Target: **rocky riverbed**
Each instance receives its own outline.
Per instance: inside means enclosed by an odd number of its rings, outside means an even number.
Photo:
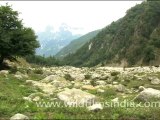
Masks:
[[[160,67],[134,67],[130,68],[106,67],[100,67],[86,68],[88,67],[77,68],[69,66],[64,66],[62,67],[49,67],[23,68],[19,67],[15,73],[5,70],[0,71],[0,76],[4,79],[13,79],[13,78],[17,81],[24,81],[19,86],[23,88],[28,86],[34,91],[22,96],[18,98],[30,104],[44,100],[48,100],[51,101],[56,100],[67,104],[68,105],[81,105],[88,104],[85,107],[88,112],[102,111],[105,110],[105,106],[102,103],[106,101],[116,102],[126,100],[124,99],[129,99],[133,101],[145,102],[160,101]],[[29,114],[24,112],[18,113],[21,111],[16,111],[12,113],[11,119],[32,119],[34,115],[31,110]],[[100,118],[104,117],[101,114]]]

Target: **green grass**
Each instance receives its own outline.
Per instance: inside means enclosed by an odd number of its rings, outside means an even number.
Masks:
[[[12,116],[17,113],[21,113],[28,116],[29,118],[34,119],[114,119],[125,120],[123,119],[129,120],[134,119],[132,120],[151,119],[159,119],[160,117],[160,108],[133,108],[111,107],[104,107],[104,109],[100,111],[95,112],[93,111],[89,111],[84,107],[76,107],[78,108],[72,107],[37,107],[35,102],[28,102],[22,99],[24,96],[28,96],[32,93],[35,93],[35,89],[31,85],[27,85],[25,81],[27,79],[20,80],[16,79],[13,74],[9,74],[7,78],[2,76],[0,76],[0,119],[8,119]],[[121,95],[116,92],[115,89],[111,88],[104,88],[105,92],[103,93],[99,93],[98,94],[96,90],[88,90],[89,93],[96,95],[101,102],[110,101],[115,98],[118,97],[120,101],[123,101],[124,99]],[[44,76],[40,74],[30,73],[28,79],[39,80],[43,79],[45,77]],[[128,81],[127,86],[130,88],[134,87],[140,84],[144,81],[140,81],[140,83],[136,80],[135,81],[135,82],[132,80]],[[136,95],[137,94],[133,94],[131,95],[127,95],[127,99],[132,100]],[[50,99],[43,97],[42,97],[46,102],[51,101]],[[145,85],[149,85],[148,80],[147,82],[146,80]],[[56,94],[51,96],[51,98],[55,98]],[[55,101],[60,102],[63,104],[61,101],[57,100]]]

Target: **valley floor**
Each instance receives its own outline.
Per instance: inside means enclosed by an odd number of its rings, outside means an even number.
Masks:
[[[128,119],[159,119],[160,117],[160,67],[139,67],[125,68],[125,71],[123,68],[105,67],[95,67],[89,68],[85,67],[81,68],[77,68],[69,66],[65,66],[61,67],[29,67],[27,68],[19,67],[16,69],[11,69],[10,71],[4,70],[0,71],[0,119],[22,119],[26,118],[33,119]]]

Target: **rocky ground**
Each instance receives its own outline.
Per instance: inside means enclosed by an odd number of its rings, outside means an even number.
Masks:
[[[5,70],[0,70],[0,114],[1,118],[20,119],[76,119],[84,118],[91,119],[143,119],[148,118],[152,119],[159,118],[160,107],[135,107],[130,108],[124,107],[115,107],[105,106],[105,102],[114,103],[119,103],[125,100],[128,100],[136,103],[136,104],[148,102],[160,101],[160,67],[138,67],[126,68],[108,67],[78,68],[67,66],[62,67],[30,67],[26,68],[22,67],[18,67],[17,69],[13,69],[9,71]],[[37,106],[37,102],[58,102],[61,106],[41,106],[42,107]]]

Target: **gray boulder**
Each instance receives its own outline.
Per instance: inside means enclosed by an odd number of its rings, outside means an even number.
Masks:
[[[83,106],[90,104],[90,105],[94,104],[92,103],[96,101],[96,96],[86,92],[82,91],[83,90],[72,88],[74,89],[66,89],[66,90],[61,92],[57,94],[58,98],[66,103],[66,104],[71,105],[85,105]]]
[[[160,90],[158,90],[151,88],[147,88],[145,89],[136,96],[134,100],[146,101],[150,101],[155,100],[155,99],[160,100]]]

